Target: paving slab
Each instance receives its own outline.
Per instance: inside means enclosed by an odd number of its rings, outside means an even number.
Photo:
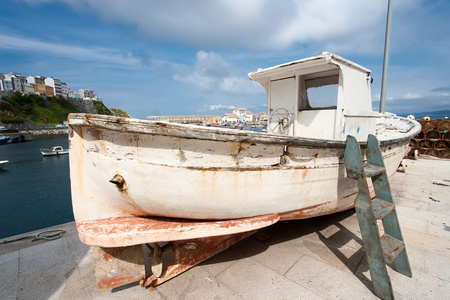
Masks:
[[[91,247],[80,242],[74,222],[64,224],[8,238],[12,239],[23,236],[34,235],[49,229],[62,229],[66,231],[62,238],[52,241],[32,241],[28,239],[6,244],[0,244],[0,299],[187,299],[378,299],[374,294],[357,219],[354,209],[337,214],[304,220],[280,222],[262,230],[258,234],[241,241],[224,251],[182,274],[155,288],[142,288],[136,283],[109,290],[98,290],[96,284],[94,261]],[[432,183],[436,180],[450,180],[450,160],[425,159],[421,157],[417,160],[408,160],[406,173],[396,173],[390,181],[413,273],[413,278],[406,277],[388,268],[396,299],[447,299],[450,294],[450,202],[450,187]]]

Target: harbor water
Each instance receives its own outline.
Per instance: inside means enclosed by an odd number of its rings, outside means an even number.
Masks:
[[[10,162],[0,167],[0,239],[68,222],[74,221],[71,202],[69,170],[69,155],[43,157],[40,152],[40,148],[50,148],[58,145],[68,149],[68,135],[59,135],[36,136],[33,141],[0,146],[0,160],[6,160]]]
[[[36,136],[33,141],[21,143],[4,145],[0,145],[0,160],[6,160],[10,162],[0,167],[0,239],[69,222],[74,220],[71,202],[69,167],[69,155],[43,157],[39,150],[43,148],[50,148],[58,145],[68,149],[68,135],[46,135],[44,136]],[[262,131],[263,128],[246,125],[243,130]]]

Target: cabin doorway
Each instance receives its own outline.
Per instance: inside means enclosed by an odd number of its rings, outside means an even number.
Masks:
[[[268,128],[272,133],[276,133],[288,135],[294,135],[294,126],[297,114],[297,101],[292,100],[297,99],[296,78],[294,77],[287,78],[271,81],[270,86],[269,109],[268,107],[269,117],[269,121]]]

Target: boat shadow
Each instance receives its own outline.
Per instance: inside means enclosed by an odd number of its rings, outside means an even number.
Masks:
[[[200,264],[206,268],[213,268],[217,264],[228,265],[239,259],[252,258],[283,276],[305,255],[336,268],[353,273],[370,291],[374,292],[372,283],[368,274],[368,266],[355,210],[351,209],[346,211],[330,215],[301,220],[283,221],[262,229],[250,237],[237,243],[228,249]],[[286,255],[292,256],[287,258]]]

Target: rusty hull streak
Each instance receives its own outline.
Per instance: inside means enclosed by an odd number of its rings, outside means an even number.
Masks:
[[[297,220],[309,218],[313,215],[316,216],[321,216],[326,214],[320,213],[321,209],[332,202],[328,201],[323,203],[311,206],[298,210],[294,210],[292,211],[279,213],[280,221]],[[333,210],[327,212],[326,215],[331,214],[337,213],[343,211],[345,211],[354,207],[353,205],[349,207],[344,207],[336,208]],[[349,198],[358,194],[357,192],[344,197]]]
[[[311,217],[312,213],[320,211],[323,206],[325,206],[330,203],[329,201],[327,202],[307,207],[299,210],[295,210],[287,212],[279,213],[280,219],[281,221],[290,220],[297,220]]]

